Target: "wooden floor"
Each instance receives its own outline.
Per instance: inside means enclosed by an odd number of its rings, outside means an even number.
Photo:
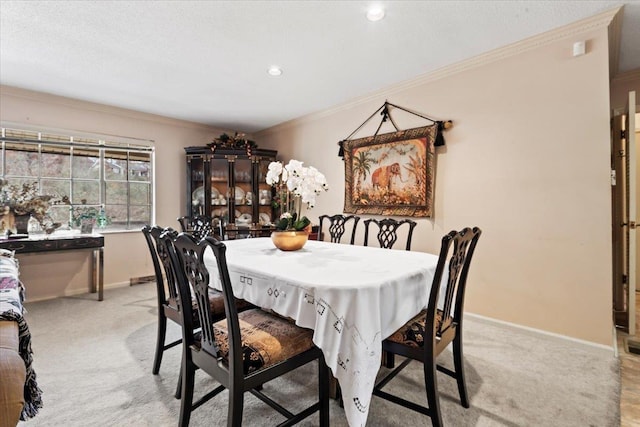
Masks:
[[[627,352],[626,339],[630,338],[640,342],[640,300],[640,293],[636,293],[637,308],[636,313],[636,333],[635,337],[630,337],[626,334],[618,331],[618,340],[619,356],[621,364],[621,427],[640,427],[640,355]]]

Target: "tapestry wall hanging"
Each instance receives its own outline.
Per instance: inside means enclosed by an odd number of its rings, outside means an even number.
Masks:
[[[433,204],[435,153],[434,143],[438,132],[438,124],[428,126],[404,130],[357,139],[341,141],[341,151],[344,155],[345,167],[345,213],[423,217],[431,217]]]

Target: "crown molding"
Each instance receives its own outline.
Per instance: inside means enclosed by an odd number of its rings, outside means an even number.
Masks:
[[[439,69],[421,76],[398,83],[381,90],[351,100],[344,103],[322,111],[308,114],[257,132],[257,135],[273,133],[303,123],[320,119],[358,106],[367,103],[387,98],[403,91],[435,81],[469,70],[514,56],[555,42],[560,40],[595,30],[609,27],[622,9],[621,5],[593,16],[559,28],[542,33],[451,65]],[[621,19],[616,19],[618,27]]]
[[[63,106],[86,111],[90,111],[138,120],[185,128],[208,130],[213,133],[225,131],[205,124],[172,118],[108,105],[104,104],[100,104],[68,97],[11,86],[4,85],[0,85],[0,97],[9,96],[39,102]]]

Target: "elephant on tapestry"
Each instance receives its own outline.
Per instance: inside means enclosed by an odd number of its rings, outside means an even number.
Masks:
[[[371,176],[372,184],[374,189],[386,189],[387,191],[391,191],[392,183],[394,177],[398,177],[402,183],[401,169],[399,163],[394,163],[387,166],[383,166],[378,168],[374,170]]]

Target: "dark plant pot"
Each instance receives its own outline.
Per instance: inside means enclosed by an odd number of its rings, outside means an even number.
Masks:
[[[16,215],[18,214],[14,215],[14,222],[17,234],[28,234],[28,223],[31,216],[30,214]]]

